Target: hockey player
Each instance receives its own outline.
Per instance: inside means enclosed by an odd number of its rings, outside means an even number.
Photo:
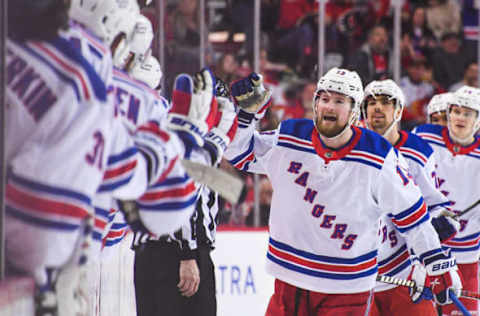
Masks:
[[[449,204],[448,199],[436,188],[435,163],[432,147],[415,134],[399,130],[399,124],[405,104],[405,98],[403,92],[393,80],[388,79],[380,81],[374,81],[368,84],[365,89],[365,95],[362,105],[362,112],[365,119],[366,127],[378,133],[388,140],[400,153],[406,159],[408,171],[414,181],[419,187],[429,211],[433,217],[432,222],[442,241],[453,237],[456,232],[457,223],[450,218],[438,214],[443,211],[448,212],[444,207]],[[379,264],[379,274],[397,277],[406,280],[413,267],[405,238],[399,232],[388,216],[384,215],[382,219],[379,232],[380,238],[380,243],[378,260]],[[411,293],[413,299],[410,299],[408,289],[404,287],[399,287],[378,283],[375,289],[374,301],[371,316],[384,315],[430,315],[435,316],[436,312],[431,301],[420,301],[422,293]]]
[[[363,95],[362,83],[357,73],[344,69],[332,68],[318,82],[313,102],[315,119],[284,120],[276,131],[260,133],[255,131],[255,120],[261,118],[270,102],[270,92],[264,89],[261,77],[254,74],[233,84],[232,93],[241,108],[239,112],[239,129],[235,138],[228,148],[225,155],[233,165],[243,170],[267,174],[274,188],[269,222],[270,236],[267,258],[267,271],[275,277],[275,290],[267,310],[267,315],[367,315],[377,272],[377,245],[378,219],[386,213],[428,269],[430,278],[439,284],[433,289],[438,301],[447,302],[446,289],[461,289],[461,280],[455,268],[455,260],[443,252],[434,229],[431,225],[424,201],[418,189],[398,163],[398,157],[390,144],[376,133],[351,125],[357,118]]]
[[[447,110],[447,127],[427,124],[416,127],[416,133],[430,144],[434,150],[439,188],[453,203],[452,208],[455,212],[460,212],[478,200],[477,189],[480,184],[478,174],[480,174],[480,138],[474,134],[480,126],[480,89],[471,87],[465,86],[455,92],[449,103]],[[461,273],[465,279],[464,288],[470,291],[478,292],[478,266],[480,242],[480,231],[478,223],[480,216],[478,207],[459,217],[461,228],[455,237],[444,244],[456,258]],[[478,315],[478,301],[459,298],[472,315]],[[442,306],[442,315],[458,315],[459,311],[452,305]]]
[[[136,191],[130,193],[132,198],[140,196],[148,185],[154,185],[168,169],[168,162],[179,156],[179,152],[170,138],[170,134],[155,126],[146,126],[139,129],[132,138],[118,120],[112,120],[114,107],[107,103],[107,86],[85,58],[90,53],[70,38],[69,30],[58,32],[62,28],[68,29],[68,6],[62,1],[49,0],[35,1],[13,1],[9,7],[10,29],[7,54],[8,76],[7,163],[9,170],[6,199],[7,209],[7,256],[10,267],[9,273],[19,273],[34,276],[38,289],[38,300],[45,313],[53,312],[54,304],[47,306],[42,303],[54,302],[57,274],[63,275],[63,267],[73,260],[74,249],[79,249],[85,220],[93,215],[91,199],[97,190],[106,170],[113,142],[123,139],[130,149],[128,159],[132,164],[128,180],[135,185]],[[210,79],[193,95],[192,79],[184,78],[184,92],[192,98],[183,104],[185,111],[184,119],[188,122],[192,103],[203,104],[209,105],[196,113],[209,113],[213,100],[212,89],[208,89]],[[77,257],[74,265],[84,261],[84,257]],[[191,139],[198,137],[196,132]]]
[[[445,93],[434,95],[428,104],[427,109],[427,122],[431,124],[441,125],[443,126],[447,126],[447,116],[446,111],[451,98],[454,93],[449,92]]]

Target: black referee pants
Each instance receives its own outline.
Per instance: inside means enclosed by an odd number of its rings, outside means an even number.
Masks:
[[[216,316],[216,292],[215,283],[214,266],[210,256],[210,249],[205,247],[197,250],[197,256],[196,260],[200,273],[200,283],[199,288],[196,294],[189,298],[182,296],[177,286],[179,282],[179,269],[180,261],[179,250],[175,244],[157,243],[147,243],[135,251],[134,278],[135,287],[137,316]]]

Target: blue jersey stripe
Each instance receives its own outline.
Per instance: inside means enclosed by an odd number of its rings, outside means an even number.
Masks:
[[[6,204],[6,213],[13,217],[28,223],[32,225],[54,230],[73,231],[79,229],[80,225],[50,220],[43,218],[34,217],[20,211]]]
[[[364,262],[376,257],[377,255],[377,250],[368,253],[354,258],[343,258],[333,257],[318,255],[294,248],[284,243],[275,240],[270,237],[269,242],[271,244],[275,247],[282,250],[290,252],[302,257],[309,259],[330,263],[345,264],[356,264]]]
[[[17,184],[21,185],[27,188],[35,191],[47,193],[55,195],[63,196],[74,199],[86,204],[91,204],[91,199],[85,195],[77,192],[65,189],[43,184],[37,183],[14,174],[13,172],[9,172],[8,179],[13,181]]]
[[[194,195],[193,197],[186,201],[158,203],[156,204],[146,204],[139,202],[137,202],[140,207],[141,211],[151,211],[170,212],[181,211],[184,209],[189,207],[196,202],[197,196],[198,195]]]
[[[370,269],[359,273],[351,273],[347,274],[320,272],[321,271],[312,270],[292,264],[279,259],[273,256],[269,253],[267,253],[267,258],[273,262],[287,269],[291,270],[311,276],[315,277],[332,279],[339,280],[348,280],[361,278],[369,276],[375,274],[378,270],[376,265]]]

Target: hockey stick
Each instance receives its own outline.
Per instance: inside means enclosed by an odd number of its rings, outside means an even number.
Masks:
[[[473,209],[480,204],[480,199],[478,200],[464,210],[453,216],[454,219],[457,220],[459,219],[459,217],[467,213]]]
[[[417,288],[416,283],[414,280],[408,280],[382,275],[377,275],[377,276],[376,280],[379,282],[396,285],[401,286],[403,286],[414,289],[416,291],[421,289]],[[480,300],[480,293],[473,292],[465,290],[461,290],[460,292],[460,296],[463,297],[473,299]]]
[[[457,307],[463,314],[465,316],[471,316],[471,314],[461,302],[455,294],[453,290],[449,290],[448,293],[450,298]]]
[[[243,190],[244,182],[240,179],[220,169],[212,167],[186,160],[182,160],[182,164],[191,178],[200,183],[204,184],[233,204],[237,204]]]

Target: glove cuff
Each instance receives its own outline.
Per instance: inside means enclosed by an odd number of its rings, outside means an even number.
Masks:
[[[449,271],[457,268],[456,259],[450,255],[450,253],[446,254],[440,249],[430,252],[436,252],[429,255],[428,253],[421,256],[423,263],[427,270],[427,274],[430,276],[437,276],[448,272]]]
[[[202,147],[204,142],[204,138],[208,130],[208,126],[205,122],[195,121],[190,120],[186,116],[177,114],[170,113],[168,117],[168,128],[175,131],[183,131],[191,135],[193,141],[193,146]],[[192,145],[190,143],[187,145]]]
[[[204,147],[210,154],[212,158],[212,164],[215,165],[220,162],[224,152],[229,144],[230,140],[221,130],[217,128],[213,128],[207,135],[205,138],[205,142]]]

